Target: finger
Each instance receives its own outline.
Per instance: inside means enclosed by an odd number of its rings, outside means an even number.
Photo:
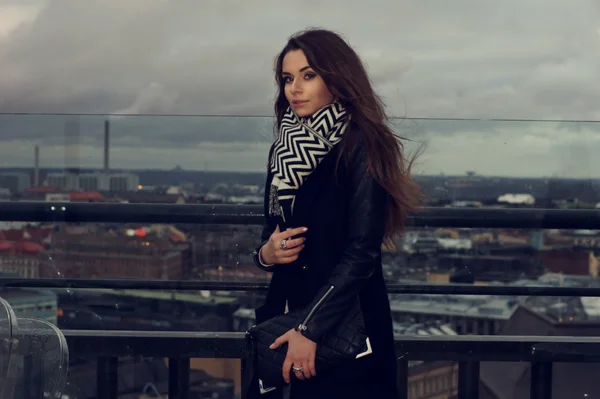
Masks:
[[[307,360],[305,361],[304,361],[302,365],[303,371],[303,377],[307,379],[309,379],[311,378],[311,374],[310,370],[309,361]]]
[[[291,263],[297,260],[299,256],[297,255],[293,255],[295,256],[289,256],[278,258],[277,262],[275,263],[280,264],[284,264]]]
[[[293,371],[296,377],[297,378],[300,380],[304,380],[305,378],[304,373],[299,371],[298,372],[294,371],[293,370],[293,367],[292,370]],[[294,364],[293,366],[295,366]],[[297,365],[296,367],[298,367]]]
[[[301,245],[305,242],[306,238],[304,237],[299,237],[299,238],[291,240],[288,240],[286,243],[286,247],[288,250],[291,249],[295,248]]]
[[[308,363],[308,370],[310,374],[312,377],[316,376],[315,358],[313,354],[309,360]]]
[[[292,360],[288,357],[286,357],[282,369],[282,374],[283,378],[286,382],[288,385],[290,382],[290,375],[292,364]]]
[[[281,233],[281,239],[285,239],[288,238],[305,233],[308,229],[305,227],[299,227],[297,228],[289,229]]]
[[[274,231],[269,238],[271,242],[278,244],[276,245],[278,246],[281,241],[280,236],[280,229],[278,223]]]
[[[279,337],[270,345],[269,349],[276,349],[280,346],[287,342],[287,335],[283,335]]]
[[[304,247],[303,243],[302,245],[298,246],[294,248],[283,250],[277,250],[276,256],[283,258],[296,255],[300,252],[301,252]]]

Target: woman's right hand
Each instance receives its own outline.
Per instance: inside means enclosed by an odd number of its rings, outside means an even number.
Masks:
[[[278,225],[267,243],[263,245],[260,251],[260,255],[263,261],[268,264],[285,264],[293,262],[297,260],[300,252],[304,247],[305,237],[300,237],[292,240],[291,237],[307,232],[307,228],[301,227],[287,230],[281,233]],[[285,239],[285,248],[281,248],[281,244]]]

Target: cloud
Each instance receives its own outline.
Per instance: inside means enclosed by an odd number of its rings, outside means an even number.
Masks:
[[[421,143],[426,143],[426,151],[419,159],[413,171],[417,174],[462,174],[471,169],[481,174],[511,176],[565,176],[587,178],[596,178],[595,171],[600,170],[600,159],[593,155],[600,152],[600,137],[595,123],[539,122],[511,122],[427,120],[404,120],[394,120],[395,130],[410,140],[406,144],[406,153],[413,153]],[[136,169],[155,168],[170,169],[179,164],[186,169],[206,169],[261,172],[265,169],[267,153],[272,133],[272,119],[264,117],[200,117],[133,116],[111,118],[111,167]],[[104,117],[91,116],[78,118],[82,134],[76,139],[64,134],[65,127],[78,121],[76,117],[20,116],[24,132],[38,132],[38,140],[22,140],[17,132],[11,140],[6,140],[0,148],[0,167],[33,165],[33,144],[40,145],[41,165],[55,167],[76,166],[101,168]]]
[[[64,115],[6,115],[12,113],[161,114],[220,115],[211,117],[111,116],[113,160],[125,167],[137,167],[143,163],[196,165],[199,151],[218,158],[210,165],[237,165],[244,159],[249,169],[263,169],[265,154],[260,153],[270,140],[272,128],[273,59],[291,33],[309,26],[322,26],[342,32],[363,58],[377,88],[394,116],[441,118],[600,120],[600,95],[595,84],[600,78],[599,1],[575,0],[507,0],[499,3],[488,0],[372,1],[344,0],[292,2],[265,0],[242,2],[230,0],[195,1],[137,0],[92,0],[81,2],[50,0],[0,0],[0,113],[1,164],[30,164],[33,142],[42,145],[48,164],[64,163],[65,124],[71,117]],[[426,173],[477,171],[488,174],[588,176],[599,168],[594,159],[585,162],[597,148],[598,124],[473,121],[397,121],[398,132],[429,144],[421,166]],[[101,157],[103,116],[81,116],[79,120],[82,163]],[[232,151],[216,150],[229,142]]]

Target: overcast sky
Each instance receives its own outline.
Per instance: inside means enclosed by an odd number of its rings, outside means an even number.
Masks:
[[[390,115],[412,118],[540,119],[566,122],[443,121],[399,120],[395,123],[398,132],[428,146],[415,171],[422,173],[462,174],[471,169],[486,175],[600,177],[600,123],[566,123],[570,120],[600,121],[600,0],[361,0],[246,1],[220,0],[0,0],[0,113],[0,166],[25,166],[33,164],[33,145],[41,145],[41,165],[59,167],[69,164],[102,167],[103,116],[9,115],[13,113],[111,114],[111,164],[116,168],[171,168],[178,164],[187,169],[264,170],[271,132],[274,86],[272,73],[273,59],[291,33],[309,26],[327,27],[343,34],[363,57],[376,87],[386,102]],[[80,124],[79,149],[66,151],[65,124]],[[161,114],[220,115],[211,117],[189,116],[114,116],[118,114],[151,115]]]

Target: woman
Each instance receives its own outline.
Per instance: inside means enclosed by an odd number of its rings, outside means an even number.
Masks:
[[[300,380],[290,385],[290,399],[311,398],[393,398],[397,396],[396,379],[396,361],[391,313],[381,265],[381,243],[391,244],[404,224],[407,213],[417,207],[418,189],[409,177],[410,165],[403,156],[402,146],[388,126],[382,103],[374,92],[360,58],[340,36],[327,30],[313,29],[292,36],[276,61],[276,78],[279,90],[275,104],[277,137],[270,151],[265,196],[266,221],[259,246],[253,254],[257,266],[273,274],[265,305],[255,310],[258,323],[290,310],[303,309],[297,327],[275,341],[272,350],[285,343],[289,345],[282,373],[289,384],[291,372]],[[320,377],[313,363],[319,338],[332,329],[358,297],[373,352]]]

